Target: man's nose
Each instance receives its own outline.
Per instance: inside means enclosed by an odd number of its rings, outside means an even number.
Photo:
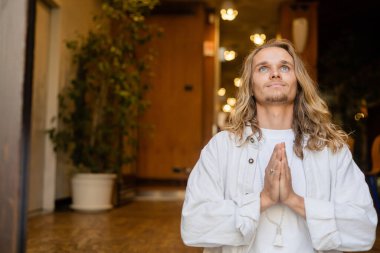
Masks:
[[[280,74],[278,70],[277,69],[273,69],[270,74],[270,78],[272,79],[276,78],[280,78]]]

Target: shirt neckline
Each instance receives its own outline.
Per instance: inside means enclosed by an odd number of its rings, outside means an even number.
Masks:
[[[292,129],[276,130],[272,129],[260,128],[263,135],[264,139],[294,139],[294,133]]]

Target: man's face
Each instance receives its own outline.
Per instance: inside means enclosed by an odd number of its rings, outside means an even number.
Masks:
[[[262,105],[277,104],[293,104],[296,95],[297,85],[297,81],[294,70],[294,61],[290,54],[284,49],[276,47],[270,47],[263,49],[256,54],[253,59],[253,94],[257,102]]]

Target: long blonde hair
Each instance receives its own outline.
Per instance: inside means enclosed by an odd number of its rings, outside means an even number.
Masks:
[[[241,86],[238,90],[236,107],[231,113],[227,124],[224,129],[229,131],[236,135],[241,141],[243,137],[244,129],[246,125],[250,125],[254,134],[258,132],[259,140],[262,136],[257,116],[256,104],[252,89],[253,82],[252,78],[253,74],[253,59],[260,50],[270,47],[278,47],[287,51],[293,57],[295,68],[295,73],[297,80],[297,92],[294,104],[294,114],[292,128],[295,134],[295,139],[293,149],[298,157],[303,158],[304,137],[308,136],[306,146],[310,150],[322,150],[326,145],[335,152],[343,147],[348,137],[346,133],[338,126],[332,123],[331,115],[325,102],[319,95],[316,85],[309,75],[302,61],[296,53],[292,44],[286,40],[269,40],[268,42],[254,50],[246,57],[242,71],[241,80]]]

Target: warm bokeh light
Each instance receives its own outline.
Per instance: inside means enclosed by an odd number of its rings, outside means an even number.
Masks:
[[[224,50],[223,56],[224,54],[224,59],[227,61],[231,61],[235,59],[236,57],[236,52],[232,50],[226,50],[225,52]]]
[[[221,9],[220,14],[221,14],[221,18],[224,20],[231,21],[235,19],[238,14],[238,11],[234,9],[230,8],[226,9]]]
[[[358,112],[360,113],[356,113],[354,117],[356,121],[358,121],[365,118],[366,117],[364,113]]]
[[[260,34],[256,33],[250,36],[250,39],[255,45],[259,46],[265,43],[266,37],[266,35],[264,34]]]
[[[222,109],[223,109],[224,112],[231,112],[232,108],[229,104],[225,104]]]
[[[229,97],[231,98],[227,98],[227,104],[231,106],[231,107],[235,106],[236,102],[236,98]]]
[[[237,87],[241,87],[241,79],[239,78],[234,78],[234,85]]]
[[[224,88],[220,88],[217,92],[218,96],[224,96],[226,92],[226,89]]]

